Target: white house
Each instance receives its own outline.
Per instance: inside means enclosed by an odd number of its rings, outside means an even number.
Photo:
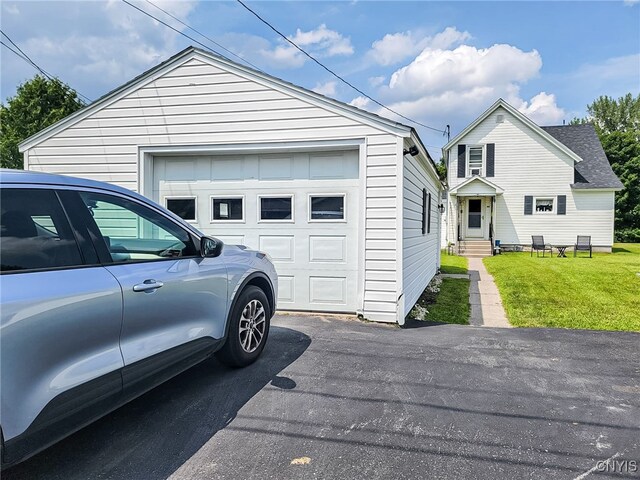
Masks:
[[[545,243],[572,245],[576,243],[577,235],[590,235],[594,248],[610,251],[613,243],[614,227],[614,204],[615,192],[621,190],[623,186],[612,170],[594,129],[591,125],[571,125],[540,127],[503,100],[499,100],[442,148],[447,167],[446,213],[443,217],[443,245],[455,244],[460,252],[470,254],[490,254],[494,242],[498,240],[503,244],[531,245],[531,235],[544,235]]]
[[[439,267],[440,208],[442,186],[432,161],[414,129],[323,96],[202,50],[190,47],[76,113],[22,142],[25,169],[72,175],[114,183],[139,192],[177,212],[208,235],[269,252],[279,273],[279,309],[356,313],[375,321],[401,323]]]

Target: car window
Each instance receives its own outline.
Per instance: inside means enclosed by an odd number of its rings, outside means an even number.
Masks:
[[[115,196],[88,192],[80,192],[80,196],[93,218],[108,247],[113,262],[138,262],[180,257],[195,256],[197,252],[190,235],[176,224],[149,208],[124,198]]]
[[[56,194],[53,190],[35,189],[21,189],[3,188],[0,192],[0,263],[2,272],[67,267],[84,264],[76,240]]]

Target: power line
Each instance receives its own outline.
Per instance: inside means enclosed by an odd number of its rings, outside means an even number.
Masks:
[[[20,52],[21,56],[41,73],[50,80],[54,79],[45,71],[34,62],[16,43],[12,41],[12,40],[4,31],[0,30],[0,33]],[[15,53],[17,52],[11,50]]]
[[[167,23],[159,19],[153,15],[138,7],[127,0],[122,0],[123,2],[142,13],[169,28],[175,32],[187,38],[208,50],[212,50],[213,51],[220,56],[227,58],[222,54],[201,42],[179,30]]]
[[[148,3],[157,9],[161,11],[173,19],[192,31],[205,38],[213,44],[233,56],[237,58],[241,61],[247,64],[256,70],[261,71],[261,69],[239,55],[228,49],[210,37],[196,29],[164,9],[149,0],[144,0]]]
[[[444,129],[440,129],[426,125],[410,118],[383,104],[370,96],[323,64],[310,54],[300,47],[294,42],[282,33],[266,20],[248,6],[241,0],[235,0],[267,26],[295,48],[325,70],[363,96],[379,106],[412,123],[437,132],[442,133]]]
[[[58,77],[55,77],[46,71],[37,64],[3,31],[1,29],[0,32],[18,51],[15,50],[5,43],[1,41],[0,42],[5,47],[10,51],[23,60],[31,65],[49,80],[52,81],[56,80],[61,81]],[[87,97],[77,90],[73,89],[80,97],[84,98],[87,102],[91,103],[93,101]],[[62,82],[67,86],[66,82]]]

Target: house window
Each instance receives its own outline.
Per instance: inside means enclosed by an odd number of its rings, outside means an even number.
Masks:
[[[229,222],[240,222],[244,221],[244,209],[243,207],[244,199],[241,195],[237,197],[211,197],[212,207],[212,222],[219,222],[225,221]]]
[[[483,147],[469,147],[469,153],[468,164],[469,172],[468,176],[482,175],[483,163]]]
[[[258,197],[259,207],[259,221],[293,221],[293,196],[275,196],[273,197]]]
[[[324,220],[328,221],[345,220],[345,195],[324,195],[322,196],[310,195],[310,221]]]
[[[184,220],[189,221],[196,221],[196,197],[184,197],[178,198],[174,197],[165,199],[167,209]]]
[[[535,213],[553,213],[554,202],[553,198],[535,198]]]

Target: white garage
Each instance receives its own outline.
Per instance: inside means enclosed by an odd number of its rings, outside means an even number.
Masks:
[[[359,314],[370,320],[401,323],[439,267],[440,195],[442,187],[432,161],[417,134],[411,127],[374,115],[198,49],[190,47],[76,113],[21,143],[26,169],[66,174],[110,182],[142,193],[174,211],[206,233],[232,244],[243,244],[269,253],[279,273],[279,309]]]

